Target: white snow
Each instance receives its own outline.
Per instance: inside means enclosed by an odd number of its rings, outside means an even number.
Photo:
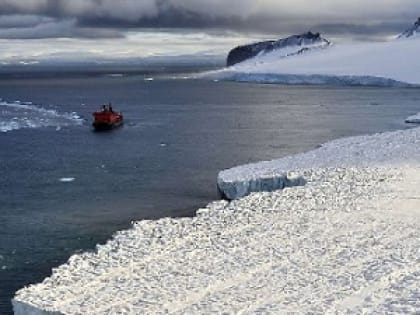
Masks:
[[[277,178],[286,178],[288,171],[308,168],[315,169],[321,168],[362,166],[363,167],[394,164],[403,161],[413,163],[420,161],[420,151],[417,147],[420,143],[420,128],[403,131],[391,132],[368,136],[350,137],[329,142],[323,145],[318,149],[309,152],[287,157],[277,160],[267,161],[243,165],[220,172],[218,176],[218,188],[230,199],[237,199],[256,191],[269,191],[283,188],[277,184]],[[262,189],[260,182],[264,182],[266,186]]]
[[[329,46],[329,42],[322,41],[314,43],[306,44],[305,41],[300,45],[291,45],[273,50],[272,52],[267,53],[263,51],[258,55],[255,58],[259,60],[267,58],[275,58],[277,59],[291,56],[300,54],[304,51],[306,52],[310,50],[324,49],[328,47]],[[246,63],[247,61],[243,62]]]
[[[325,48],[311,50],[302,54],[285,57],[273,52],[258,56],[233,66],[220,70],[205,73],[197,76],[213,79],[256,82],[295,84],[322,84],[400,86],[420,85],[420,64],[418,60],[418,53],[420,49],[420,37],[411,37],[411,38],[395,40],[387,42],[340,44],[330,45]]]
[[[307,184],[272,192],[256,193],[232,202],[220,201],[198,210],[197,217],[135,222],[132,229],[120,232],[104,245],[98,245],[96,252],[73,255],[67,263],[53,270],[53,274],[41,283],[24,288],[17,292],[13,302],[15,314],[219,314],[223,313],[246,314],[312,313],[323,314],[416,314],[420,309],[419,289],[420,277],[420,144],[420,128],[339,140],[331,142],[317,150],[289,158],[245,166],[222,172],[220,178],[227,180],[247,179],[287,171],[289,178],[302,178]]]
[[[420,112],[415,115],[410,116],[406,118],[405,122],[408,123],[420,123]]]

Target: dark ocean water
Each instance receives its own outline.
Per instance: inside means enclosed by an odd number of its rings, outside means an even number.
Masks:
[[[0,315],[11,312],[10,300],[16,290],[28,284],[38,282],[50,274],[51,268],[63,263],[75,252],[93,249],[95,244],[105,242],[115,231],[130,227],[130,221],[151,218],[193,216],[196,209],[217,198],[215,183],[218,171],[239,164],[275,158],[312,149],[324,142],[340,137],[406,128],[404,121],[406,116],[420,111],[420,89],[348,88],[268,85],[157,78],[153,81],[145,81],[143,75],[119,76],[79,76],[8,77],[4,74],[0,80],[0,127],[30,127],[0,133]],[[124,112],[126,119],[125,127],[107,133],[93,133],[90,128],[91,113],[99,104],[109,101]],[[12,103],[17,100],[30,103]]]

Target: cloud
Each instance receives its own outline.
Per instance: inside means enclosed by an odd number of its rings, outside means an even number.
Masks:
[[[0,0],[0,14],[34,14],[42,12],[45,12],[50,4],[50,0]]]
[[[9,16],[0,16],[0,38],[5,39],[31,39],[52,38],[67,37],[90,38],[110,38],[123,37],[123,35],[120,31],[113,29],[92,28],[86,27],[77,27],[78,21],[74,18],[58,19],[49,17],[30,15],[11,15]]]
[[[225,55],[229,49],[237,45],[268,38],[274,38],[307,31],[321,31],[327,38],[346,37],[370,40],[396,34],[409,27],[420,14],[420,0],[324,0],[320,1],[306,0],[132,0],[0,0],[0,63],[36,62],[80,60],[101,60],[133,58],[142,58],[196,54]]]
[[[158,15],[159,11],[158,6],[158,2],[154,0],[101,0],[97,1],[93,0],[62,0],[57,2],[54,7],[57,13],[66,16],[74,16],[82,18],[87,17],[104,18],[117,19],[122,21],[133,22],[137,21],[143,18],[153,17]]]
[[[0,16],[0,29],[3,28],[10,28],[29,27],[33,27],[43,23],[46,23],[54,21],[54,19],[49,17],[34,15],[2,15],[4,16]]]
[[[420,2],[416,0],[332,0],[317,1],[309,0],[144,0],[0,0],[0,28],[4,28],[2,37],[22,36],[23,33],[37,37],[48,36],[84,36],[95,30],[115,29],[109,36],[116,36],[117,29],[155,27],[184,28],[207,28],[282,34],[299,32],[318,28],[333,33],[347,33],[342,30],[348,26],[348,33],[355,33],[395,32],[401,31],[400,26],[414,21],[420,13]],[[13,18],[27,16],[22,19],[22,26]],[[25,28],[34,26],[34,30],[18,30],[19,27]],[[34,25],[27,26],[30,21]],[[54,22],[57,30],[53,30]],[[104,31],[103,36],[109,34]],[[88,28],[88,32],[82,31]]]
[[[39,22],[23,19],[22,23],[17,26],[19,27],[9,27],[0,29],[0,38],[28,39],[31,38],[46,38],[62,36],[70,36],[75,24],[75,20],[70,20],[56,21],[53,19],[41,18]],[[31,22],[33,23],[31,26]]]
[[[397,18],[402,15],[411,16],[414,11],[420,12],[420,3],[416,0],[372,0],[368,2],[364,0],[326,0],[314,2],[313,0],[232,0],[228,1],[224,0],[0,0],[0,14],[32,14],[74,17],[93,17],[116,18],[125,21],[133,21],[145,18],[157,17],[162,14],[173,12],[181,12],[214,18],[223,18],[234,17],[244,19],[259,16],[285,18],[289,20],[299,18],[338,20]]]
[[[77,18],[90,17],[95,17],[114,18],[129,21],[138,20],[145,17],[157,16],[159,12],[158,8],[159,0],[0,0],[0,15],[15,14],[33,14],[50,16],[55,17]]]
[[[262,39],[243,34],[231,33],[202,32],[196,31],[179,31],[173,32],[167,31],[146,30],[142,32],[129,32],[125,37],[107,38],[47,38],[34,40],[16,39],[12,41],[0,38],[0,72],[2,65],[33,64],[47,64],[90,63],[94,64],[121,63],[140,63],[147,58],[150,62],[150,58],[187,58],[191,63],[202,58],[215,59],[224,61],[225,56],[232,47]]]

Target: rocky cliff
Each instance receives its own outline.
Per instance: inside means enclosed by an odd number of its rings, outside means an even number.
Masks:
[[[408,29],[399,35],[398,38],[408,38],[414,36],[415,36],[418,34],[420,34],[420,16],[418,19],[411,28]]]
[[[322,37],[319,33],[308,32],[300,35],[295,35],[277,40],[259,42],[247,45],[239,46],[230,51],[227,60],[227,66],[231,66],[257,56],[278,50],[285,50],[284,54],[285,56],[293,54],[301,53],[314,46],[325,46],[330,44],[330,42]]]

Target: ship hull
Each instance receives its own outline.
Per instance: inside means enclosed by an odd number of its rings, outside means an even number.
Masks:
[[[119,121],[117,122],[112,122],[114,123],[106,122],[94,122],[92,125],[95,131],[108,131],[119,127],[123,125],[123,121]]]

